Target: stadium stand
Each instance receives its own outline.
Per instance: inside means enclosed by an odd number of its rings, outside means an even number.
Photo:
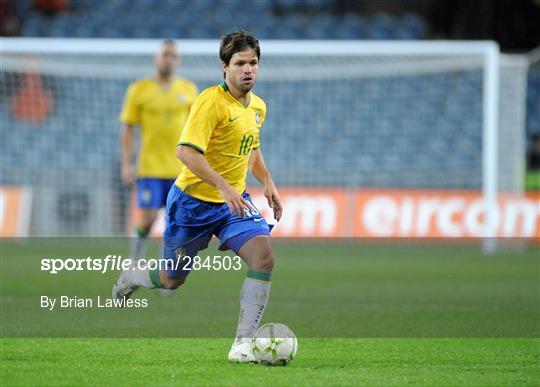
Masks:
[[[457,75],[451,73],[427,74],[405,77],[367,78],[326,82],[259,82],[256,91],[273,109],[263,134],[267,162],[280,185],[373,187],[479,188],[481,184],[481,132],[473,130],[481,125],[481,100],[477,91],[481,88],[482,73],[473,71]],[[161,1],[157,10],[154,2],[121,0],[102,2],[83,0],[70,2],[70,10],[51,16],[34,9],[30,0],[16,2],[17,13],[26,15],[21,26],[22,36],[36,37],[165,38],[217,38],[224,32],[241,25],[262,39],[422,39],[426,33],[426,24],[419,15],[377,13],[367,16],[350,13],[327,12],[332,1],[324,0],[307,2],[297,0],[253,1],[248,8],[243,1],[216,2],[213,9],[194,1],[178,2]],[[118,185],[118,113],[129,79],[79,77],[76,88],[70,87],[76,77],[44,75],[43,87],[55,102],[53,112],[40,122],[18,117],[11,103],[13,95],[1,95],[0,111],[5,123],[2,127],[2,184],[13,185],[54,183],[82,190],[90,184]],[[540,131],[540,71],[537,65],[529,71],[527,121],[528,138]],[[0,84],[20,84],[19,75],[2,72]],[[420,84],[422,92],[418,99],[407,98]],[[302,147],[306,136],[319,139]],[[456,151],[461,157],[445,157],[449,151]],[[84,173],[72,167],[85,165]],[[409,136],[399,137],[401,130],[406,130]],[[200,90],[210,85],[199,81]],[[375,166],[384,173],[372,173]],[[403,163],[408,166],[408,173],[404,173]],[[309,168],[317,164],[316,172]]]
[[[32,37],[92,37],[113,38],[122,37],[145,38],[161,38],[165,36],[176,38],[215,38],[234,27],[241,26],[249,30],[262,39],[278,38],[297,39],[315,38],[320,39],[421,39],[425,31],[425,25],[421,17],[413,14],[393,15],[380,13],[367,18],[351,12],[343,13],[329,12],[332,2],[328,0],[307,1],[283,0],[275,2],[261,0],[248,3],[241,1],[215,2],[211,8],[202,2],[187,1],[183,2],[163,1],[158,3],[147,1],[134,2],[126,0],[96,2],[87,0],[72,2],[68,11],[58,13],[55,17],[33,8],[31,0],[17,1],[17,12],[26,16],[22,28],[22,35]]]
[[[80,0],[68,2],[64,12],[60,11],[53,16],[39,10],[31,0],[22,0],[14,3],[16,14],[23,15],[21,35],[31,37],[90,37],[113,38],[215,38],[234,27],[241,26],[251,31],[261,39],[423,39],[427,32],[426,22],[419,15],[408,13],[399,14],[377,13],[365,17],[352,12],[337,13],[332,0],[282,0],[276,1],[256,0],[248,3],[238,0],[217,2],[211,7],[197,1],[161,1],[158,6],[155,2],[122,0],[106,1]],[[529,137],[534,132],[540,131],[540,108],[538,103],[540,92],[540,80],[532,71],[528,89],[529,113],[527,124]],[[215,18],[216,13],[222,17]]]
[[[263,134],[268,161],[281,184],[399,187],[399,186],[476,188],[480,186],[481,154],[477,151],[481,146],[481,133],[473,129],[480,126],[481,99],[472,90],[480,88],[481,73],[471,73],[457,77],[450,74],[424,75],[401,78],[384,78],[314,82],[258,82],[257,93],[265,98],[273,110]],[[110,183],[116,171],[117,158],[118,124],[117,115],[128,81],[80,77],[73,88],[74,78],[45,76],[44,85],[49,85],[55,100],[55,111],[43,124],[15,117],[9,104],[1,104],[8,127],[18,128],[5,137],[4,184],[21,184],[30,180],[38,184],[51,178],[38,172],[46,165],[58,175],[53,178],[59,183],[86,184],[88,176],[77,169],[69,171],[73,165],[97,170],[104,183]],[[406,98],[419,84],[427,86],[419,98],[413,100]],[[449,149],[456,149],[462,158],[444,157]],[[311,141],[307,147],[302,145],[307,134],[322,141]],[[31,158],[24,157],[26,144],[32,144]],[[403,159],[410,166],[411,176],[403,173]],[[372,174],[374,166],[385,174]],[[405,130],[409,135],[401,138],[398,134]],[[110,108],[115,101],[118,109]],[[318,165],[317,171],[312,170],[312,165]],[[338,133],[327,128],[339,128]],[[211,84],[200,84],[201,89]]]

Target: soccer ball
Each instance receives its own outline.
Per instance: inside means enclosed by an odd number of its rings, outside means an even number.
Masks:
[[[297,338],[294,334],[286,325],[279,323],[267,323],[260,327],[255,333],[252,341],[254,356],[258,363],[265,365],[287,365],[293,359],[297,352],[298,344]]]

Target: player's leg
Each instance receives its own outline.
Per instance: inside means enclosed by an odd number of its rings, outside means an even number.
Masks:
[[[137,206],[139,209],[141,217],[136,227],[130,246],[130,256],[135,262],[146,257],[148,246],[148,237],[159,210],[162,206],[163,188],[160,179],[146,178],[137,178],[136,191]]]
[[[213,233],[215,226],[208,226],[210,223],[208,219],[213,219],[217,215],[212,211],[215,207],[208,208],[206,204],[185,194],[178,187],[173,186],[168,195],[165,218],[166,224],[164,234],[164,251],[161,268],[154,268],[150,271],[146,265],[137,264],[122,273],[113,287],[113,298],[129,298],[138,287],[174,289],[183,284],[190,269],[190,260],[186,265],[184,256],[194,257],[198,251],[207,247]]]
[[[176,231],[176,235],[172,236],[165,235],[164,240],[163,261],[163,266],[160,271],[151,272],[150,275],[154,287],[169,290],[175,290],[184,283],[191,270],[193,259],[199,251],[207,248],[212,236],[211,229],[195,227],[185,227]]]
[[[162,188],[160,207],[166,207],[167,199],[169,193],[176,179],[161,179],[161,190]],[[173,295],[176,293],[175,291],[179,286],[185,282],[185,277],[184,280],[175,287],[171,289],[164,287],[158,289],[158,294],[163,297],[168,297]],[[165,243],[163,238],[162,241],[161,251],[165,252]]]
[[[131,241],[130,248],[130,257],[135,261],[146,258],[146,254],[148,249],[148,237],[151,230],[153,224],[157,216],[158,209],[148,208],[143,208],[139,207],[140,214],[141,216],[140,220],[136,226],[134,234]]]
[[[231,249],[245,261],[249,269],[240,293],[240,310],[236,335],[228,357],[231,362],[247,362],[254,361],[251,345],[251,339],[261,320],[269,297],[271,275],[275,262],[269,235],[271,229],[257,210],[246,210],[246,216],[242,218],[231,216],[225,225],[219,229],[218,236],[222,243],[220,249]],[[245,198],[251,202],[249,195],[244,194]]]
[[[256,229],[236,236],[229,241],[228,245],[242,244],[241,248],[233,250],[248,264],[248,271],[240,293],[240,309],[235,339],[228,356],[229,361],[236,362],[255,362],[251,345],[251,340],[260,323],[269,298],[271,283],[271,275],[275,261],[269,236],[264,234],[264,230]],[[254,234],[256,235],[250,238]]]
[[[212,233],[207,233],[196,239],[191,239],[189,243],[184,246],[175,248],[170,248],[166,240],[164,252],[164,256],[157,267],[147,265],[147,263],[140,261],[129,269],[122,272],[112,289],[112,295],[114,299],[129,299],[135,290],[141,287],[152,289],[156,288],[160,289],[175,290],[184,283],[191,270],[191,260],[185,257],[193,257],[197,254],[199,250],[206,248],[211,238]]]
[[[245,261],[248,266],[248,271],[241,290],[240,297],[240,311],[236,337],[252,337],[254,331],[258,328],[268,301],[271,284],[271,275],[275,262],[269,235],[258,235],[247,241],[240,249],[237,254]]]

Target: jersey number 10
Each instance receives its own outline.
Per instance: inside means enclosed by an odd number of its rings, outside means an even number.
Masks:
[[[243,135],[238,155],[243,155],[247,156],[250,152],[254,141],[253,135],[248,135],[250,136]]]

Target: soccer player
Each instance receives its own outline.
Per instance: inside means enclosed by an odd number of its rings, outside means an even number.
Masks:
[[[143,79],[133,83],[128,88],[120,118],[123,124],[121,139],[121,171],[123,183],[130,186],[136,185],[136,197],[141,216],[135,231],[136,237],[132,241],[130,255],[135,260],[142,258],[146,254],[147,238],[160,208],[165,207],[167,195],[180,170],[181,164],[175,156],[176,143],[198,92],[196,85],[192,82],[175,76],[175,71],[179,65],[179,57],[174,40],[165,40],[155,56],[156,74],[154,78]],[[132,163],[135,141],[135,125],[140,126],[141,136],[141,147],[139,152],[136,173]]]
[[[180,138],[177,155],[184,165],[167,198],[164,259],[167,264],[166,269],[150,271],[138,268],[122,272],[113,288],[113,297],[117,299],[128,299],[137,287],[175,289],[184,283],[189,272],[181,265],[175,265],[186,257],[192,257],[207,247],[213,234],[220,239],[220,250],[232,250],[244,260],[249,269],[240,294],[240,311],[236,336],[228,356],[231,362],[254,362],[250,338],[259,325],[269,296],[271,275],[274,264],[274,256],[269,235],[270,228],[253,204],[246,190],[246,176],[248,169],[264,185],[264,194],[276,220],[281,218],[282,206],[278,192],[265,163],[259,144],[259,131],[265,120],[266,104],[251,91],[257,79],[259,66],[260,50],[258,42],[251,34],[242,29],[223,36],[220,47],[220,57],[225,79],[223,83],[206,89],[196,100]]]

